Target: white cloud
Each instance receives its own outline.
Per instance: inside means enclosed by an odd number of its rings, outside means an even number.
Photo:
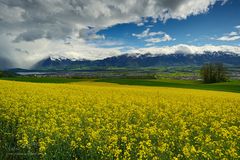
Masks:
[[[148,27],[147,29],[142,32],[143,33],[137,34],[133,33],[132,36],[137,37],[139,39],[144,38],[149,36],[149,32],[150,30]]]
[[[155,47],[137,48],[127,51],[127,53],[138,53],[143,54],[147,53],[158,54],[172,54],[176,53],[195,54],[204,54],[204,52],[218,52],[220,51],[225,52],[229,52],[233,53],[240,54],[240,47],[238,46],[233,46],[223,45],[219,46],[209,45],[198,46],[182,44],[180,44],[178,45],[171,46]]]
[[[237,36],[239,34],[236,32],[231,32],[227,35],[232,36]]]
[[[77,38],[75,39],[71,39],[71,43],[64,43],[64,41],[44,39],[41,39],[30,42],[23,41],[18,43],[11,43],[14,37],[10,37],[5,35],[1,35],[4,39],[0,39],[0,49],[1,47],[0,53],[5,53],[0,55],[5,55],[3,57],[15,63],[15,67],[29,68],[34,64],[40,60],[49,56],[50,55],[57,55],[71,58],[80,59],[92,59],[90,60],[106,58],[110,56],[119,55],[121,54],[119,48],[100,48],[96,46],[86,44],[85,41]],[[25,50],[21,49],[24,48]]]
[[[240,35],[236,36],[223,36],[216,39],[216,40],[223,41],[232,41],[239,40],[240,39]]]
[[[151,38],[144,40],[147,42],[154,43],[158,43],[162,41],[160,38]]]
[[[155,32],[150,32],[150,28],[147,28],[147,29],[143,31],[143,32],[138,34],[134,33],[131,35],[138,38],[139,39],[150,37],[152,37],[160,35],[164,35],[165,33],[161,31]]]
[[[144,26],[144,23],[140,22],[142,23],[137,23],[137,27],[138,26],[141,27],[139,26]]]
[[[104,40],[105,38],[105,36],[104,35],[100,35],[96,34],[98,31],[99,30],[95,28],[91,28],[89,29],[83,29],[79,31],[79,38],[81,38],[87,40]]]
[[[176,40],[172,38],[172,37],[165,33],[163,33],[163,36],[159,38],[151,38],[144,40],[147,42],[153,43],[157,43],[162,42]]]
[[[148,47],[150,46],[154,46],[154,43],[148,43],[144,45]]]
[[[168,41],[175,40],[175,37],[174,39],[170,36],[168,34],[164,34],[163,38],[162,36],[162,41]]]
[[[140,26],[144,26],[144,24],[148,22],[147,18],[145,17],[146,18],[141,18],[140,20],[136,22],[136,25],[140,27]]]
[[[156,32],[150,32],[150,28],[148,28],[141,33],[137,34],[133,33],[132,36],[137,37],[139,39],[144,39],[142,38],[146,39],[144,41],[149,43],[145,45],[148,46],[152,45],[152,43],[156,43],[168,41],[174,40],[176,39],[174,39],[169,35],[164,32],[160,31]]]
[[[211,37],[212,40],[227,41],[235,41],[240,39],[240,30],[239,32],[233,31],[229,33],[228,33],[223,36],[217,38]],[[236,29],[240,29],[240,26],[235,26]]]
[[[164,32],[160,31],[158,32],[151,32],[150,31],[149,36],[154,36],[166,34]]]
[[[240,25],[238,25],[234,27],[237,29],[240,29]]]
[[[0,29],[10,30],[12,29],[19,30],[21,35],[23,29],[27,32],[33,28],[38,28],[46,34],[50,35],[51,39],[62,38],[67,34],[71,36],[80,30],[85,29],[89,26],[99,29],[106,28],[118,24],[134,22],[145,22],[144,18],[151,17],[154,19],[160,19],[165,21],[168,19],[185,19],[191,15],[195,15],[207,12],[212,5],[216,3],[216,1],[226,1],[224,0],[200,0],[196,1],[188,0],[131,0],[124,0],[120,1],[116,0],[103,0],[99,1],[91,0],[37,0],[33,1],[17,0],[8,0],[0,3],[1,11],[1,17],[2,23],[8,22],[10,20],[14,23],[14,27],[8,27],[5,25]],[[63,36],[58,36],[59,33]],[[21,20],[21,23],[18,21]]]
[[[223,0],[222,4],[220,5],[222,5],[226,4],[228,0]]]

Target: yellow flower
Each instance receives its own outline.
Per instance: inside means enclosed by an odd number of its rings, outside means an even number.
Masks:
[[[47,147],[46,149],[47,145],[45,142],[41,141],[39,143],[39,151],[41,154],[45,154]]]
[[[89,141],[86,146],[86,148],[91,149],[92,147],[92,145]]]
[[[126,143],[127,142],[127,138],[128,137],[125,136],[121,137],[122,141],[122,142]]]
[[[188,148],[188,146],[184,146],[182,152],[183,150],[184,155],[188,158],[189,158],[191,154]]]
[[[61,159],[61,155],[73,155],[73,158],[79,158],[78,151],[81,153],[80,158],[85,157],[92,159],[165,159],[165,157],[172,159],[239,159],[238,148],[239,127],[236,122],[238,121],[240,112],[240,94],[223,92],[170,88],[131,86],[113,85],[105,83],[83,82],[75,84],[38,84],[21,82],[13,82],[0,80],[0,120],[3,146],[11,146],[17,149],[22,153],[35,151],[38,148],[37,154],[41,155],[41,159]],[[17,146],[13,146],[16,140],[10,137],[16,137]]]
[[[71,144],[71,146],[73,150],[77,148],[77,143],[76,142],[72,140],[70,146]]]

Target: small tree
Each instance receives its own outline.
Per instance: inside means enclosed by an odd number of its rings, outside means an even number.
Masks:
[[[201,69],[201,75],[203,79],[204,83],[210,83],[223,82],[227,81],[226,69],[222,63],[206,63],[208,64],[204,64]]]

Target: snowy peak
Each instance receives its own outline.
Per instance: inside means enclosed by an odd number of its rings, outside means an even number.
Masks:
[[[199,66],[205,63],[214,62],[219,62],[223,63],[227,65],[236,66],[240,66],[240,55],[235,53],[227,52],[206,52],[199,54],[194,54],[184,53],[180,53],[168,54],[160,54],[162,53],[154,54],[149,53],[143,54],[137,53],[125,54],[117,56],[109,57],[104,59],[98,60],[88,60],[72,58],[68,58],[63,56],[52,56],[39,62],[35,66],[35,68],[54,68],[59,69],[78,68],[101,68],[122,67],[126,68],[137,67],[149,67],[172,66],[178,66],[195,65]]]
[[[70,59],[68,58],[63,56],[55,55],[50,55],[49,58],[51,61],[60,61]]]
[[[51,55],[46,59],[50,59],[52,61],[79,61],[86,60],[82,58],[68,57],[60,55]]]

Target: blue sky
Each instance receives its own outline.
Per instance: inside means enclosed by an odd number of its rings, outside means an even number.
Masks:
[[[159,20],[156,22],[151,18],[147,18],[144,25],[139,26],[135,23],[119,24],[100,31],[96,34],[104,35],[105,39],[100,41],[96,44],[100,44],[104,41],[116,42],[116,45],[104,46],[105,47],[110,47],[122,45],[137,47],[145,47],[148,43],[144,41],[148,38],[139,39],[131,34],[139,34],[148,28],[150,29],[150,32],[157,32],[161,31],[171,36],[174,40],[165,41],[153,44],[153,46],[159,46],[183,44],[195,45],[199,46],[207,44],[218,45],[240,45],[240,38],[235,40],[216,40],[219,38],[227,35],[232,32],[239,32],[236,26],[240,25],[240,0],[232,0],[222,5],[222,2],[218,2],[209,9],[206,13],[188,17],[187,19],[182,20],[170,19],[165,22]],[[162,36],[154,36],[156,39]]]
[[[67,58],[82,59],[102,59],[108,57],[129,53],[136,53],[169,54],[179,52],[195,54],[202,53],[206,51],[217,51],[232,52],[240,54],[240,0],[120,0],[50,0],[36,0],[32,1],[20,0],[0,0],[0,62],[4,62],[4,67],[17,67],[28,68],[44,58],[51,56],[62,56]]]

